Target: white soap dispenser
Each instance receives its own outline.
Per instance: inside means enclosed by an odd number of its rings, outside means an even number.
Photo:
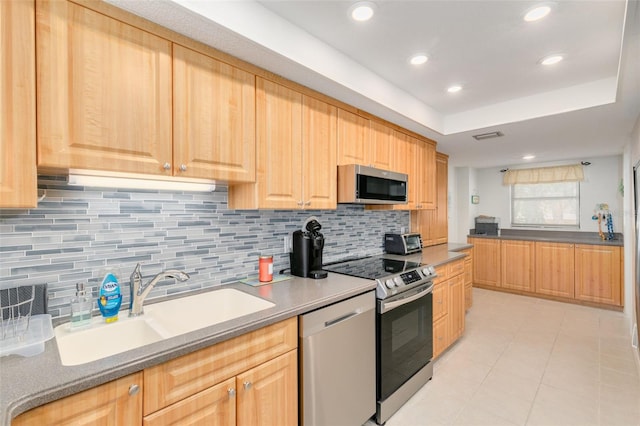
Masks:
[[[70,326],[73,328],[86,326],[90,324],[92,316],[93,301],[86,294],[84,283],[76,283],[76,296],[71,299],[70,308],[71,306],[71,317]]]

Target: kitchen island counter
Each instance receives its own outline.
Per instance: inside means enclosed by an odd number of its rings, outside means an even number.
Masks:
[[[30,409],[108,382],[144,369],[286,319],[326,306],[375,289],[375,281],[329,273],[326,279],[315,280],[296,277],[287,280],[255,287],[240,283],[236,283],[208,288],[200,291],[212,291],[224,288],[233,288],[272,302],[276,305],[265,310],[185,334],[170,338],[99,360],[76,366],[62,366],[55,338],[46,342],[44,352],[31,357],[12,355],[0,358],[0,425],[9,426],[12,418]],[[147,304],[163,301],[166,297],[147,301]],[[191,292],[182,296],[195,294]]]

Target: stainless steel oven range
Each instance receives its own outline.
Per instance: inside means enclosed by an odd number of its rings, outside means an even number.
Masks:
[[[409,261],[384,258],[385,255],[347,261],[323,266],[323,270],[357,277],[376,280],[376,389],[377,405],[375,421],[379,424],[383,424],[418,390],[431,379],[433,373],[432,358],[433,353],[432,310],[434,268]]]

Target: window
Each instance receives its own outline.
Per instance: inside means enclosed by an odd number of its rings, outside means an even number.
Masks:
[[[568,182],[539,183],[525,184],[511,184],[511,226],[535,226],[564,227],[579,228],[579,182]]]

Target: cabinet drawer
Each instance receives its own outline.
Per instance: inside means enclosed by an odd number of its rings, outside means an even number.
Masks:
[[[464,259],[460,259],[453,262],[451,262],[446,265],[447,267],[447,274],[449,278],[464,273]]]
[[[147,415],[252,368],[291,350],[297,348],[297,318],[292,318],[246,334],[150,368],[144,370],[144,385],[153,391],[144,393],[144,415]]]
[[[234,377],[221,383],[176,403],[166,408],[151,414],[143,418],[143,426],[161,426],[180,425],[185,426],[205,423],[223,426],[235,426],[236,422],[236,413],[235,406],[236,402],[235,393],[236,381]]]
[[[439,283],[434,286],[433,293],[433,320],[435,321],[447,314],[448,310],[449,302],[449,291],[447,283]]]
[[[444,351],[447,347],[449,343],[448,332],[449,324],[446,318],[443,318],[438,321],[435,321],[433,327],[433,357],[435,358]]]

